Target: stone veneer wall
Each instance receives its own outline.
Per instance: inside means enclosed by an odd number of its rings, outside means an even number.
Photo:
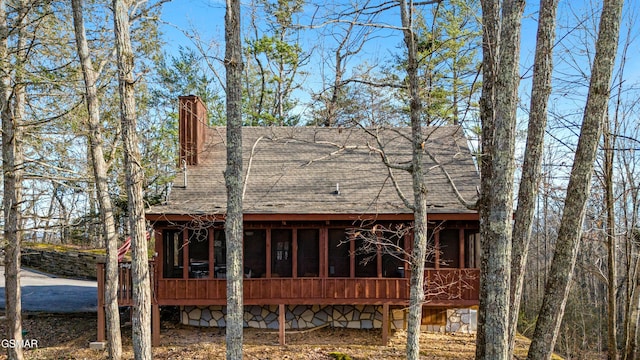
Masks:
[[[104,255],[98,255],[90,253],[71,251],[60,252],[47,250],[28,248],[23,248],[21,260],[23,266],[28,267],[52,274],[66,277],[90,279],[96,279],[97,271],[97,263],[106,261]]]
[[[371,329],[382,327],[382,305],[332,305],[328,306],[312,305],[286,305],[286,312],[285,316],[286,322],[285,329],[303,329],[316,327],[329,323],[332,327],[348,328]],[[199,326],[225,327],[226,306],[218,305],[210,306],[181,306],[181,323],[186,325]],[[278,329],[278,305],[245,306],[244,327],[267,329]],[[390,311],[390,321],[392,329],[403,328],[406,322],[404,310],[397,309]]]
[[[327,324],[334,327],[344,328],[371,329],[382,327],[382,305],[287,305],[285,317],[286,321],[285,329],[300,329],[311,328]],[[195,326],[226,327],[226,307],[218,305],[210,306],[181,306],[180,317],[182,324]],[[477,311],[472,309],[447,309],[447,325],[423,325],[421,330],[433,332],[458,332],[471,333],[477,330]],[[267,329],[278,329],[278,305],[255,306],[245,306],[244,327]],[[391,308],[389,319],[392,329],[406,329],[406,311],[402,308]]]

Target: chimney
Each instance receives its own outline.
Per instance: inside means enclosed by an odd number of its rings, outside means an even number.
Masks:
[[[199,97],[194,95],[179,96],[179,164],[185,161],[187,165],[197,165],[201,153],[202,153],[204,146],[205,127],[207,122],[207,111],[205,105]]]

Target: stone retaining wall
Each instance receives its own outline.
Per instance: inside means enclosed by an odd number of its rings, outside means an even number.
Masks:
[[[306,329],[328,324],[333,327],[344,328],[369,329],[382,328],[382,305],[286,305],[285,319],[286,319],[285,329]],[[219,305],[211,306],[182,306],[180,312],[181,323],[186,325],[210,327],[226,327],[226,307]],[[470,309],[448,309],[447,314],[447,324],[442,326],[436,325],[423,325],[422,330],[433,332],[458,332],[471,333],[477,330],[477,311]],[[267,329],[279,329],[278,305],[253,306],[245,306],[244,321],[244,327]],[[389,318],[391,329],[406,329],[406,310],[402,308],[391,308]]]
[[[76,251],[69,251],[61,252],[41,249],[23,248],[21,260],[23,266],[31,268],[52,274],[71,278],[96,279],[97,271],[97,262],[105,262],[105,257],[102,255]]]

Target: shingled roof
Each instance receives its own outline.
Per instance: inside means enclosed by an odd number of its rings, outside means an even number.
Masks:
[[[384,151],[392,163],[407,165],[411,161],[410,128],[364,129],[356,128],[278,127],[243,127],[243,170],[245,175],[244,214],[399,214],[412,213],[403,204],[394,186],[387,168],[381,160],[380,149]],[[444,171],[449,174],[460,194],[468,201],[476,200],[479,177],[462,130],[459,126],[427,127],[424,131],[428,138],[424,148],[436,158],[437,162],[424,155],[428,192],[428,211],[434,213],[471,213],[459,201]],[[226,189],[223,175],[226,165],[226,129],[222,127],[205,128],[205,143],[198,165],[188,166],[186,188],[181,175],[177,176],[166,204],[151,207],[146,213],[160,215],[207,215],[224,214],[226,205]],[[392,170],[393,174],[401,190],[411,202],[412,196],[411,176],[406,171]]]

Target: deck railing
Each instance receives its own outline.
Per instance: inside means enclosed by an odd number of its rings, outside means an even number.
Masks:
[[[244,303],[248,305],[255,304],[346,304],[380,304],[384,303],[397,304],[406,304],[409,298],[409,278],[323,278],[244,278],[243,287]],[[226,280],[213,278],[181,278],[171,279],[155,278],[155,266],[150,261],[150,271],[152,279],[153,300],[160,305],[210,305],[226,303]],[[479,295],[479,269],[426,269],[425,274],[425,299],[428,305],[474,305],[478,303]],[[132,305],[132,286],[131,263],[119,263],[119,271],[118,297],[120,305],[127,306]],[[98,271],[100,296],[104,288],[104,264],[98,264]]]
[[[119,306],[129,306],[133,305],[133,280],[131,268],[131,262],[120,262],[118,265],[118,282],[117,289]],[[104,291],[106,272],[106,268],[104,263],[98,263],[97,273],[98,281],[98,299],[104,299]],[[156,287],[155,278],[155,266],[153,261],[149,261],[149,270],[151,286],[152,297],[155,301],[155,291]]]

